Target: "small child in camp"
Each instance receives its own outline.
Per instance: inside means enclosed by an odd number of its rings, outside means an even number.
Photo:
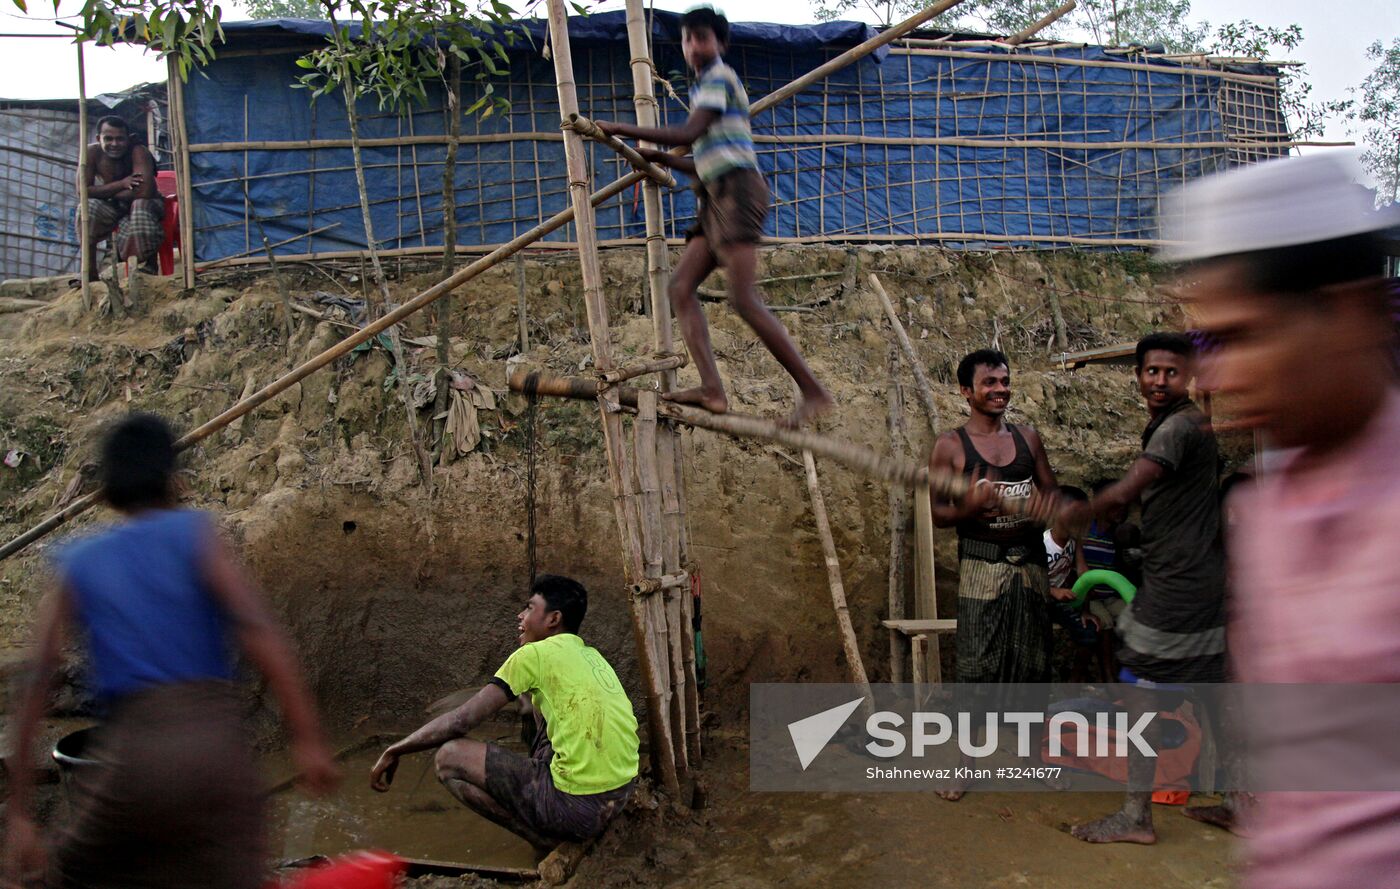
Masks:
[[[697,179],[697,221],[687,233],[687,245],[670,278],[669,296],[684,338],[701,379],[700,387],[663,394],[668,400],[698,405],[718,414],[727,410],[728,403],[710,342],[706,321],[696,294],[698,287],[717,266],[727,270],[730,303],[795,381],[800,391],[800,403],[784,425],[799,426],[832,406],[832,397],[816,378],[783,325],[766,306],[756,286],[757,249],[772,197],[759,171],[751,134],[747,93],[735,73],[722,59],[729,37],[729,20],[710,6],[698,6],[681,17],[682,48],[687,64],[695,73],[690,115],[680,127],[647,128],[616,122],[596,122],[606,134],[671,146],[694,146],[690,159],[651,149],[640,151],[648,161],[675,169]]]
[[[257,889],[264,884],[263,790],[243,723],[244,701],[235,684],[234,643],[265,680],[290,731],[292,755],[305,786],[326,793],[338,783],[338,769],[322,737],[315,709],[288,641],[261,596],[245,576],[209,513],[177,506],[175,438],[163,420],[150,414],[132,414],[117,422],[103,440],[99,470],[105,500],[121,517],[113,524],[78,535],[57,550],[52,589],[40,605],[34,675],[15,716],[6,829],[5,879],[16,886],[24,873],[40,866],[43,852],[30,812],[34,770],[27,767],[67,636],[86,650],[91,691],[104,718],[85,756],[96,761],[76,778],[77,795],[67,829],[52,853],[48,887],[181,889],[195,885],[225,889]]]
[[[1055,522],[1045,530],[1043,540],[1047,556],[1047,571],[1051,597],[1050,615],[1053,622],[1064,628],[1075,647],[1070,680],[1080,681],[1099,646],[1099,625],[1093,616],[1085,614],[1082,607],[1077,608],[1074,603],[1075,595],[1071,588],[1075,580],[1088,570],[1083,544],[1079,536],[1062,522]],[[1087,502],[1089,497],[1082,489],[1072,486],[1060,486],[1061,500]]]

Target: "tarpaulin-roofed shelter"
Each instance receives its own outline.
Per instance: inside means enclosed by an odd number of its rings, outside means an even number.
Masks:
[[[1015,46],[939,33],[938,37],[902,40],[783,102],[753,121],[762,168],[775,196],[767,234],[776,241],[928,242],[967,248],[1139,247],[1154,244],[1158,197],[1171,186],[1219,168],[1285,154],[1293,144],[1278,103],[1278,69],[1265,63],[1157,56],[1143,50],[1043,43]],[[344,110],[337,93],[312,103],[308,90],[294,89],[297,56],[327,40],[326,22],[277,20],[225,24],[228,45],[182,88],[193,212],[187,214],[199,262],[257,260],[261,247],[259,221],[281,255],[352,256],[365,247]],[[509,113],[463,119],[456,186],[459,245],[467,249],[502,244],[568,204],[558,104],[551,62],[543,57],[544,23],[524,22],[507,73],[494,88],[512,101]],[[437,253],[442,242],[440,187],[447,123],[440,90],[409,115],[383,113],[369,100],[360,109],[376,237],[389,253]],[[754,98],[765,94],[871,35],[870,26],[851,22],[798,26],[736,23],[727,56]],[[595,119],[632,119],[631,79],[623,12],[571,19],[581,108]],[[660,98],[662,120],[677,124],[686,114],[678,15],[657,11],[651,25],[655,69],[676,91]],[[630,192],[596,212],[602,245],[641,244],[645,234],[639,195]],[[667,237],[682,238],[695,206],[688,188],[666,194]],[[594,146],[591,159],[598,183],[629,171],[612,151]],[[544,240],[562,244],[574,238],[568,226]],[[462,106],[475,101],[468,80]]]
[[[78,202],[77,175],[79,144],[79,103],[77,99],[25,100],[0,98],[0,278],[40,277],[78,271],[80,251],[76,222]],[[87,99],[90,126],[104,115],[113,114],[125,118],[139,137],[152,146],[158,161],[169,167],[165,84],[143,84],[124,91]]]

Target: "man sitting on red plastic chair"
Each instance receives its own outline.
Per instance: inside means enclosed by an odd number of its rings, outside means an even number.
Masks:
[[[89,280],[97,281],[99,269],[96,260],[96,242],[111,236],[118,259],[137,257],[143,271],[154,274],[156,270],[156,256],[165,238],[163,219],[165,214],[164,199],[157,189],[154,159],[146,146],[132,143],[130,127],[121,117],[105,116],[98,123],[98,140],[87,147],[87,178],[89,221],[88,258]]]

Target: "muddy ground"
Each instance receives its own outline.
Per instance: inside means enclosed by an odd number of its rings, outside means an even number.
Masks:
[[[428,701],[489,676],[514,644],[514,619],[526,580],[526,402],[505,392],[507,361],[568,373],[586,372],[589,354],[577,260],[562,251],[524,260],[531,349],[518,356],[515,267],[490,271],[460,290],[450,312],[451,364],[495,391],[496,408],[478,411],[482,440],[470,454],[435,468],[431,493],[418,477],[393,376],[418,384],[435,372],[434,349],[410,342],[404,370],[380,347],[338,361],[194,449],[186,461],[191,501],[217,512],[291,629],[329,723],[341,733],[413,721]],[[635,884],[685,884],[688,867],[719,883],[752,872],[755,886],[794,881],[841,885],[847,855],[867,863],[869,880],[898,883],[895,873],[917,873],[916,883],[977,873],[973,885],[1087,885],[1101,872],[1147,886],[1206,885],[1196,864],[1223,880],[1226,846],[1170,813],[1158,849],[1087,852],[1046,824],[1102,807],[1084,796],[983,798],[952,806],[921,797],[761,797],[743,793],[746,758],[737,746],[751,681],[841,681],[846,674],[799,462],[781,448],[698,432],[684,435],[689,537],[703,583],[709,726],[726,740],[708,770],[716,792],[699,826],[676,824],[649,851],[617,850],[637,863]],[[1061,481],[1080,484],[1122,471],[1135,453],[1144,418],[1130,373],[1120,368],[1056,370],[1052,302],[1059,303],[1071,351],[1115,343],[1182,322],[1160,272],[1140,255],[954,253],[927,248],[780,248],[764,251],[762,272],[772,303],[801,309],[781,316],[840,404],[818,431],[885,451],[890,337],[879,302],[861,282],[869,271],[882,275],[934,384],[942,429],[966,416],[952,373],[961,354],[992,343],[1010,353],[1014,374],[1013,419],[1038,425]],[[24,453],[18,468],[0,468],[0,538],[9,539],[82,491],[100,424],[130,409],[154,410],[189,430],[346,334],[343,314],[313,300],[317,291],[359,299],[364,286],[353,269],[287,269],[294,297],[330,317],[320,321],[297,312],[288,344],[276,288],[265,274],[211,271],[192,292],[170,279],[145,280],[132,318],[85,313],[77,291],[55,285],[47,308],[0,316],[0,450]],[[549,401],[537,413],[538,558],[541,569],[578,576],[593,594],[585,635],[638,688],[596,408]],[[888,678],[887,595],[888,512],[885,487],[823,462],[821,474],[857,634],[871,678]],[[779,368],[727,306],[706,304],[734,410],[778,416],[791,408],[790,386]],[[649,354],[651,321],[638,313],[645,287],[642,253],[615,250],[602,258],[617,355]],[[0,565],[0,656],[17,658],[41,588],[46,542]],[[905,453],[925,454],[931,434],[911,387],[905,390]],[[952,614],[951,535],[939,536],[942,613]],[[405,300],[437,277],[408,267],[392,287]],[[421,340],[437,329],[430,311],[409,324],[405,336]],[[669,863],[687,843],[697,851]]]

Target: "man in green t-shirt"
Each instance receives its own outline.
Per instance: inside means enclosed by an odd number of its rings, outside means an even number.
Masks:
[[[630,702],[614,670],[597,650],[586,645],[577,633],[587,610],[587,592],[581,584],[563,576],[541,575],[532,585],[530,598],[519,616],[520,647],[508,658],[490,682],[460,707],[435,719],[385,750],[371,771],[371,788],[387,792],[401,756],[436,748],[436,776],[463,804],[545,850],[563,841],[582,841],[598,836],[630,796],[638,771],[637,723]],[[529,757],[508,751],[494,744],[467,739],[466,734],[513,699],[529,694],[538,727]]]

